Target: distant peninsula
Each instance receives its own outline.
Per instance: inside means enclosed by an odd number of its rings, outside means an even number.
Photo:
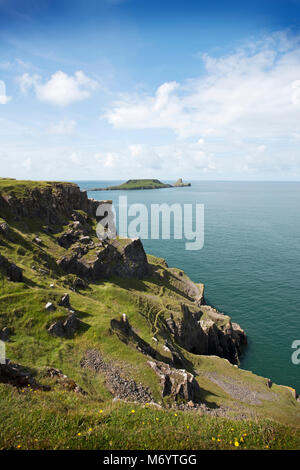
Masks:
[[[120,185],[101,188],[93,188],[88,191],[98,191],[119,190],[136,190],[159,189],[163,188],[182,187],[186,187],[191,186],[191,183],[184,183],[180,177],[174,185],[163,183],[157,179],[131,179],[124,183]]]

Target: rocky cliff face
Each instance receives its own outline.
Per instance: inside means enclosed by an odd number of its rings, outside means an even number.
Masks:
[[[0,194],[0,213],[7,214],[17,220],[27,218],[31,219],[36,218],[43,220],[47,223],[54,224],[61,223],[65,218],[69,218],[74,210],[81,210],[85,212],[90,216],[95,217],[97,208],[101,202],[93,199],[89,199],[86,192],[81,190],[77,185],[69,183],[50,183],[43,186],[32,186],[28,185],[19,195],[16,191],[11,190],[6,194]]]
[[[58,265],[65,273],[77,275],[89,281],[95,281],[115,275],[122,277],[143,277],[149,272],[149,267],[142,243],[138,240],[110,240],[102,241],[97,239],[95,230],[96,212],[99,205],[111,203],[111,201],[99,201],[87,198],[87,193],[74,184],[68,183],[46,183],[42,185],[26,185],[22,192],[15,190],[0,193],[0,216],[6,218],[12,226],[17,221],[25,222],[31,219],[39,220],[44,231],[53,236],[58,245],[64,249],[64,254],[56,260]],[[14,280],[22,280],[22,274],[15,265],[10,265],[8,261],[1,258],[0,265],[5,265],[9,276]],[[5,221],[0,224],[0,231],[7,239],[11,227]],[[41,244],[40,237],[34,237],[35,244]],[[68,223],[68,229],[62,229]],[[101,222],[101,217],[96,219]]]
[[[120,249],[117,245],[117,241],[113,240],[110,242],[98,242],[96,249],[92,246],[89,253],[93,258],[88,258],[74,251],[69,255],[63,257],[57,261],[58,265],[67,273],[75,274],[89,281],[96,281],[100,279],[107,278],[114,275],[122,277],[132,277],[141,278],[149,273],[149,267],[143,245],[139,239],[127,239],[123,244]]]
[[[150,320],[153,327],[153,334],[165,342],[160,353],[137,335],[134,330],[124,330],[122,339],[133,344],[142,353],[159,360],[169,354],[170,364],[176,367],[185,364],[180,347],[196,355],[216,355],[227,359],[234,364],[238,364],[242,348],[246,343],[246,337],[239,325],[231,322],[230,318],[205,304],[203,285],[194,283],[182,272],[178,272],[164,264],[156,273],[154,267],[149,264],[142,244],[139,239],[113,239],[99,240],[96,235],[96,210],[101,201],[89,199],[86,192],[82,192],[78,186],[68,183],[46,183],[33,185],[29,184],[20,191],[14,190],[0,192],[0,215],[5,214],[7,221],[0,221],[0,243],[20,240],[20,232],[15,232],[19,222],[25,223],[34,218],[40,228],[40,233],[32,235],[29,230],[26,234],[26,244],[29,240],[37,258],[39,252],[42,258],[46,252],[56,266],[58,274],[72,274],[77,276],[76,285],[85,287],[87,283],[92,283],[115,276],[141,279],[148,275],[153,276],[160,285],[165,285],[180,296],[178,300],[172,299],[173,306],[164,307],[159,303],[155,317]],[[23,270],[7,257],[0,254],[0,270],[12,282],[24,282]],[[53,328],[63,336],[64,326],[58,322]],[[49,266],[45,266],[44,274],[49,272]],[[46,246],[51,242],[51,250]],[[188,301],[182,303],[183,298]]]
[[[182,304],[182,317],[176,320],[170,318],[166,320],[167,325],[175,340],[180,346],[195,354],[215,355],[227,359],[234,364],[238,364],[243,348],[247,343],[247,339],[244,332],[237,323],[232,323],[230,318],[222,314],[210,306],[206,305],[202,305],[198,310],[194,311],[190,309],[184,304]]]

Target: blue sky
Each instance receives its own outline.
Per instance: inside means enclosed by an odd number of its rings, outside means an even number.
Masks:
[[[300,180],[300,0],[223,1],[115,0],[84,1],[80,0],[0,0],[0,175],[28,179],[126,179],[132,177],[155,177],[163,179],[178,179]]]

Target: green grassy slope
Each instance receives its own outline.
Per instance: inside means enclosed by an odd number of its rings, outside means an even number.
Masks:
[[[105,188],[96,188],[92,190],[130,190],[151,189],[155,189],[166,188],[171,187],[171,185],[163,183],[156,179],[132,179],[120,185],[116,186],[112,186]]]
[[[0,234],[0,254],[23,269],[24,282],[11,282],[0,267],[0,328],[9,327],[13,329],[11,341],[6,344],[8,358],[30,369],[39,383],[52,386],[50,391],[33,390],[30,386],[20,389],[0,383],[0,448],[131,448],[164,449],[187,448],[298,448],[300,443],[300,406],[287,389],[274,385],[268,390],[265,379],[233,366],[227,361],[214,356],[201,356],[190,353],[177,345],[177,350],[183,359],[187,370],[194,373],[201,389],[201,399],[212,410],[224,409],[224,417],[198,410],[184,411],[168,408],[171,403],[161,397],[158,375],[147,365],[149,357],[138,350],[134,336],[123,339],[111,328],[111,320],[119,320],[124,312],[137,337],[156,349],[162,361],[170,364],[171,356],[164,348],[165,340],[174,341],[164,326],[163,319],[180,316],[183,302],[193,309],[195,304],[176,275],[180,270],[168,268],[164,261],[149,255],[148,259],[153,268],[153,275],[142,280],[114,278],[90,283],[86,290],[71,291],[74,275],[65,275],[56,264],[56,259],[66,251],[56,243],[57,234],[48,234],[43,231],[43,221],[37,220],[10,220],[10,239]],[[80,367],[80,361],[88,349],[98,349],[106,361],[119,369],[124,377],[132,379],[150,389],[155,402],[161,406],[115,401],[107,388],[105,375]],[[84,324],[72,338],[60,338],[49,335],[46,328],[56,320],[67,316],[66,308],[58,306],[58,301],[65,292],[69,293],[72,307]],[[87,392],[85,396],[64,389],[60,384],[45,376],[45,365],[58,368]],[[58,307],[54,312],[45,310],[45,304],[50,301]],[[32,241],[36,235],[42,240],[41,246]],[[18,181],[16,191],[24,184]],[[182,273],[183,279],[188,283],[188,278]],[[253,395],[257,400],[248,400]],[[203,285],[197,286],[201,292]],[[153,341],[154,334],[158,341]]]

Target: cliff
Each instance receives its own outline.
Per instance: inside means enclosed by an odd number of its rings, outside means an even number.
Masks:
[[[155,409],[167,410],[172,407],[179,411],[196,413],[191,420],[197,419],[198,413],[223,419],[241,419],[245,420],[270,418],[276,422],[297,426],[300,421],[300,407],[294,395],[286,388],[273,384],[270,379],[257,376],[238,367],[240,356],[247,341],[245,333],[232,319],[206,304],[203,284],[193,283],[182,270],[169,267],[164,260],[146,254],[140,240],[118,239],[102,241],[97,238],[95,211],[99,201],[90,200],[76,185],[68,183],[21,182],[10,180],[0,180],[0,339],[5,342],[9,361],[0,367],[0,395],[16,402],[14,410],[14,423],[25,422],[17,405],[23,394],[14,395],[14,389],[21,391],[26,381],[38,392],[29,406],[37,412],[49,408],[49,417],[60,412],[51,410],[51,402],[60,403],[62,388],[68,394],[77,390],[79,397],[61,398],[76,403],[76,413],[88,416],[87,408],[99,415],[99,403],[103,403],[100,408],[114,409],[115,400],[135,401],[135,408],[150,402]]]
[[[183,183],[183,182],[182,178],[179,178],[175,184],[172,186],[177,187],[187,187],[191,186],[191,183]]]
[[[100,201],[88,198],[86,192],[81,190],[76,184],[68,183],[46,182],[19,181],[7,179],[0,179],[0,213],[5,216],[10,220],[32,219],[37,218],[47,223],[62,223],[65,219],[69,219],[74,210],[82,210],[88,215],[94,217]]]

